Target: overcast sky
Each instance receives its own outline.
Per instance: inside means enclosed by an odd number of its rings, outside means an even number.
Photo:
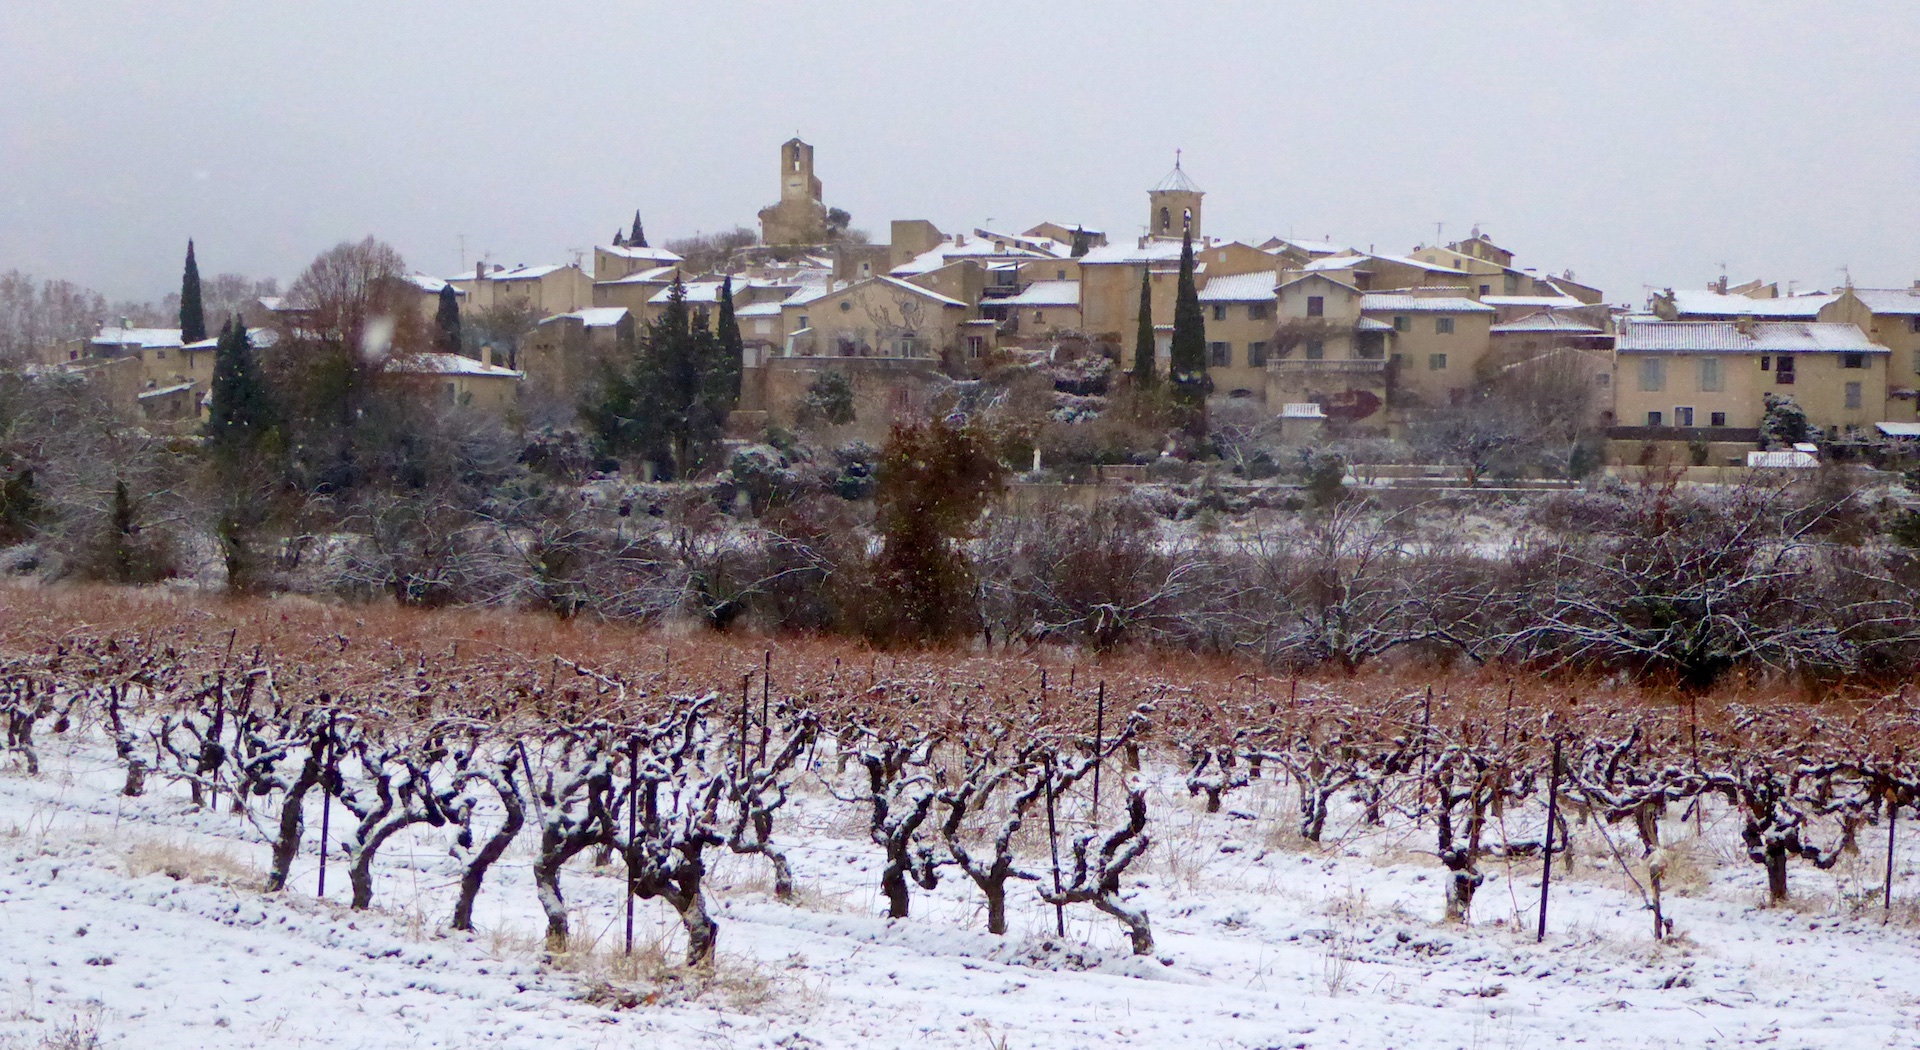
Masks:
[[[977,2],[952,4],[728,3],[134,2],[130,0],[0,0],[0,266],[80,281],[115,297],[155,297],[176,288],[184,241],[197,239],[202,270],[292,279],[318,250],[371,234],[393,243],[417,269],[448,276],[481,254],[501,264],[568,261],[643,209],[652,241],[747,223],[777,196],[777,145],[796,132],[814,145],[826,199],[882,240],[890,218],[929,218],[948,231],[1067,220],[1137,237],[1146,214],[1145,193],[1184,148],[1187,172],[1206,190],[1205,232],[1251,240],[1287,233],[1400,252],[1479,225],[1527,264],[1600,284],[1611,301],[1643,302],[1645,285],[1702,286],[1722,271],[1814,286],[1908,284],[1920,277],[1920,3],[1424,2],[1417,3]]]

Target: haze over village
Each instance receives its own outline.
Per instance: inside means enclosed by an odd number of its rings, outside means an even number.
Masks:
[[[1920,1004],[1906,975],[1920,938],[1920,172],[1919,9],[1898,6],[1011,4],[253,5],[20,1],[0,16],[0,484],[0,1050],[295,1046],[1160,1048],[1916,1047]]]

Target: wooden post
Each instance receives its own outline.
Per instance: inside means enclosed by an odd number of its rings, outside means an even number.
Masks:
[[[1891,905],[1891,894],[1894,876],[1895,864],[1896,829],[1899,804],[1898,788],[1890,781],[1887,790],[1888,816],[1888,831],[1886,871],[1883,895],[1883,925],[1890,921]],[[1893,758],[1893,767],[1898,769],[1900,758],[1900,751],[1896,748]]]
[[[1092,812],[1094,823],[1098,823],[1101,786],[1101,779],[1105,683],[1103,679],[1099,684],[1096,703],[1095,740],[1092,796]]]
[[[628,848],[626,852],[627,881],[625,901],[624,954],[630,957],[632,953],[634,920],[634,879],[632,863],[633,850],[636,833],[638,797],[638,752],[640,741],[638,734],[630,737],[630,774],[628,816]]]
[[[757,764],[764,766],[770,734],[770,701],[771,653],[770,649],[765,651],[763,669],[763,687],[760,736],[758,741]]]
[[[749,699],[750,675],[742,675],[742,695],[739,720],[738,775],[743,782],[746,772],[747,732],[749,713]]]
[[[1561,740],[1555,738],[1550,770],[1547,821],[1543,844],[1543,869],[1536,943],[1543,942],[1546,929],[1553,851],[1553,837],[1557,821],[1557,788],[1561,765]]]
[[[322,775],[323,807],[319,853],[319,870],[317,884],[317,897],[324,899],[326,891],[327,853],[330,832],[331,784],[334,764],[333,735],[334,720],[330,714],[325,738],[323,742]]]
[[[1697,713],[1698,696],[1690,697],[1689,709],[1690,719],[1690,734],[1692,757],[1695,774],[1699,774],[1701,767],[1699,753]],[[1703,835],[1702,824],[1703,796],[1697,794],[1692,801],[1695,822],[1696,839]]]
[[[1432,689],[1430,685],[1426,687],[1423,705],[1420,746],[1420,778],[1416,809],[1416,829],[1420,828],[1424,815],[1427,786],[1426,777],[1428,773],[1432,694]]]
[[[1049,753],[1045,763],[1047,816],[1049,837],[1052,860],[1052,878],[1055,896],[1058,896],[1061,890],[1053,769],[1054,757]],[[1064,909],[1062,904],[1055,903],[1057,935],[1064,937]]]

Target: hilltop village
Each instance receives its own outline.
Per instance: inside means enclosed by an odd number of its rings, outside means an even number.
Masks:
[[[1660,292],[1633,309],[1613,304],[1563,266],[1533,267],[1477,228],[1461,240],[1388,252],[1302,238],[1219,236],[1205,222],[1205,192],[1180,162],[1145,193],[1143,234],[1126,235],[1059,220],[1013,229],[943,230],[925,219],[892,220],[882,241],[850,228],[847,212],[826,207],[812,146],[796,138],[778,147],[779,201],[759,211],[759,230],[696,240],[690,252],[650,245],[640,216],[575,262],[508,266],[484,261],[457,275],[399,274],[388,295],[402,317],[467,333],[394,362],[441,398],[536,427],[568,429],[608,360],[633,353],[672,302],[683,302],[699,326],[737,340],[738,372],[725,432],[745,441],[819,417],[823,395],[847,433],[878,443],[893,422],[920,416],[957,382],[973,382],[1007,368],[1039,367],[1054,379],[1056,419],[1099,411],[1101,398],[1151,380],[1146,371],[1176,378],[1184,259],[1205,375],[1183,377],[1230,418],[1297,442],[1359,437],[1407,440],[1444,430],[1463,448],[1534,441],[1511,425],[1479,425],[1522,402],[1585,452],[1586,465],[1782,466],[1908,444],[1920,436],[1920,286],[1786,294],[1762,281]],[[182,330],[102,322],[90,337],[59,346],[43,364],[92,374],[131,415],[152,422],[203,422],[209,407],[217,338],[184,339]],[[258,349],[305,322],[316,306],[290,295],[256,297],[239,312]],[[1170,451],[1148,447],[1105,456],[1117,462]]]

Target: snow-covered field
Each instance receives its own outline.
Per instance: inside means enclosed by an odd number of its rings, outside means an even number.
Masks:
[[[1158,958],[1133,958],[1112,919],[1069,909],[1066,938],[1054,936],[1054,913],[1022,886],[1009,938],[989,936],[973,884],[950,870],[937,892],[916,892],[911,920],[879,919],[878,859],[854,811],[809,781],[776,828],[801,882],[797,905],[775,903],[760,859],[723,856],[712,879],[722,961],[711,978],[677,971],[677,926],[662,905],[639,902],[636,960],[621,960],[621,878],[584,857],[564,885],[597,949],[554,961],[539,953],[540,918],[520,843],[487,881],[474,935],[443,930],[458,875],[435,832],[406,834],[382,851],[376,911],[348,912],[345,873],[336,859],[325,900],[315,899],[314,834],[285,895],[258,892],[267,850],[246,817],[193,809],[180,788],[157,781],[145,798],[123,798],[111,749],[56,736],[42,745],[39,777],[10,764],[0,775],[0,1047],[83,1046],[90,1032],[106,1047],[1009,1047],[1281,1047],[1450,1048],[1779,1046],[1847,1048],[1920,1047],[1920,941],[1914,922],[1916,852],[1901,847],[1893,922],[1883,926],[1878,904],[1885,838],[1869,832],[1861,855],[1824,874],[1796,863],[1794,907],[1763,909],[1764,875],[1736,849],[1736,828],[1710,815],[1700,838],[1677,812],[1664,831],[1675,846],[1666,907],[1679,936],[1656,945],[1648,911],[1592,825],[1577,827],[1575,872],[1555,875],[1548,939],[1534,944],[1539,862],[1488,861],[1471,928],[1443,926],[1440,869],[1411,825],[1364,831],[1338,815],[1317,848],[1290,838],[1291,795],[1271,779],[1228,797],[1227,812],[1208,816],[1180,790],[1151,793],[1153,848],[1137,879],[1158,940]],[[351,819],[334,810],[336,838]]]

